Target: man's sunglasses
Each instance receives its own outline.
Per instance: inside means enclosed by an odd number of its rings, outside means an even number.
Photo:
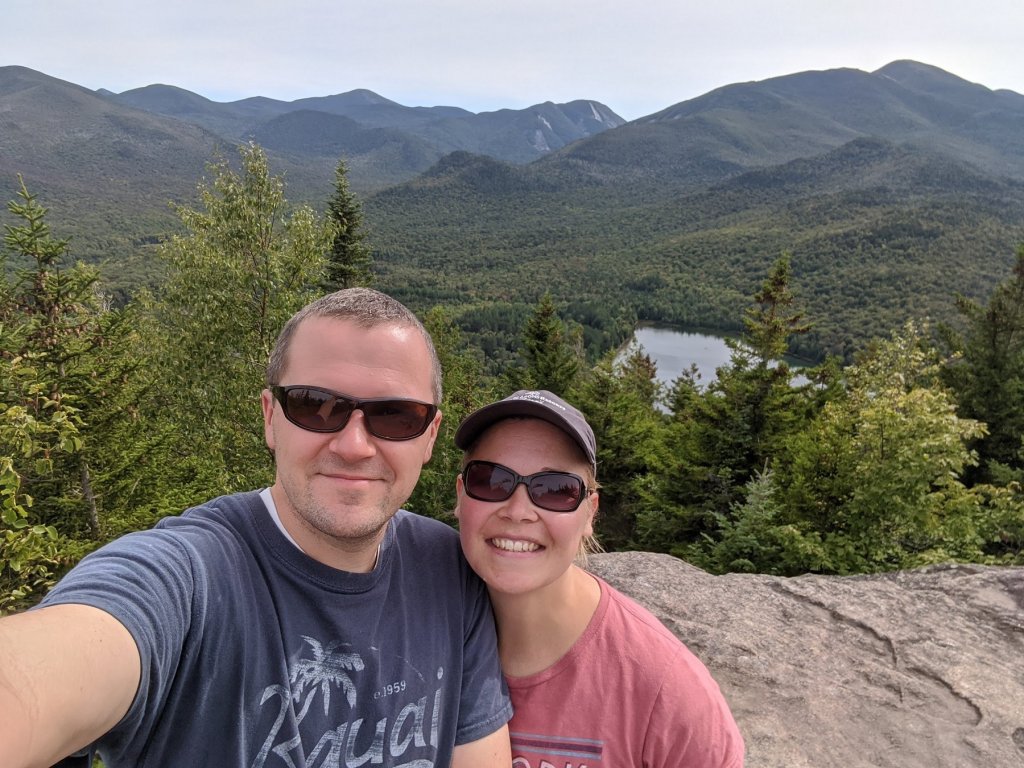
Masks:
[[[532,503],[538,507],[549,511],[566,513],[576,511],[590,491],[581,477],[571,473],[555,471],[544,471],[524,476],[505,466],[487,461],[474,460],[467,463],[462,472],[463,486],[468,496],[479,501],[500,502],[510,498],[519,484],[523,484]]]
[[[305,430],[321,433],[337,432],[345,427],[352,413],[357,409],[363,412],[365,425],[370,434],[386,440],[408,440],[423,435],[439,409],[436,405],[409,399],[389,398],[359,399],[323,388],[303,385],[271,386],[270,390],[281,405],[284,414],[288,421]]]

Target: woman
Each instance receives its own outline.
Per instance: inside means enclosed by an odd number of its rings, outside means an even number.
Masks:
[[[598,503],[595,437],[581,412],[548,391],[521,391],[472,413],[459,427],[454,441],[464,451],[463,470],[457,479],[457,509],[462,545],[468,561],[488,585],[498,627],[500,656],[515,710],[510,726],[515,768],[553,765],[580,768],[730,768],[743,765],[744,744],[726,702],[704,665],[648,611],[574,563],[592,539]]]

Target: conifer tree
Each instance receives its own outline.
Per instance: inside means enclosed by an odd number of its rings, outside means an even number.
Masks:
[[[795,306],[796,301],[791,288],[792,272],[789,254],[783,254],[774,264],[761,288],[754,296],[754,305],[747,309],[744,318],[745,331],[743,342],[752,351],[759,367],[766,367],[773,364],[784,365],[782,358],[789,350],[790,336],[808,333],[812,326],[804,321],[805,311]]]
[[[791,370],[780,358],[786,353],[789,336],[809,330],[790,288],[791,272],[788,255],[778,258],[744,316],[745,332],[739,340],[726,340],[732,351],[729,363],[716,371],[716,380],[700,392],[692,373],[679,378],[672,390],[673,420],[667,440],[673,463],[668,471],[655,477],[651,503],[639,522],[644,547],[706,559],[708,551],[724,529],[733,529],[733,516],[743,509],[746,493],[759,486],[751,481],[758,475],[769,477],[774,464],[784,462],[788,437],[802,429],[814,411],[815,402],[809,393],[791,385]]]
[[[945,380],[953,387],[964,415],[986,423],[989,433],[974,444],[980,456],[980,465],[974,479],[1005,484],[1010,481],[1024,482],[1024,244],[1018,248],[1012,276],[995,288],[984,306],[962,297],[957,306],[968,322],[966,338],[952,342],[962,356],[944,369]]]
[[[594,368],[581,378],[571,400],[584,412],[595,433],[598,449],[598,477],[601,484],[599,512],[595,527],[599,541],[608,550],[630,549],[638,547],[638,518],[653,500],[648,491],[652,478],[666,471],[670,464],[665,442],[667,417],[657,409],[662,390],[656,379],[656,367],[648,355],[638,348],[617,362],[615,352],[608,353]]]
[[[581,336],[578,330],[571,330],[559,316],[550,292],[546,292],[540,300],[524,331],[522,355],[526,363],[525,368],[520,374],[519,388],[545,389],[561,396],[567,396],[580,370],[582,361]]]
[[[119,381],[135,368],[130,358],[128,311],[112,309],[97,289],[98,271],[82,265],[69,265],[69,241],[52,237],[45,209],[22,183],[18,202],[11,202],[7,209],[23,223],[5,226],[5,247],[34,265],[15,271],[15,283],[4,293],[8,301],[3,309],[4,350],[9,359],[30,359],[39,376],[39,394],[22,402],[32,408],[37,419],[45,409],[64,413],[80,432],[73,451],[53,451],[58,466],[52,475],[35,475],[28,467],[23,475],[27,491],[37,498],[36,512],[49,523],[60,524],[66,535],[100,537],[97,468],[109,462],[103,442],[113,422],[126,416],[119,412]]]
[[[4,258],[0,268],[0,473],[3,477],[3,521],[0,533],[4,555],[4,578],[11,578],[11,568],[24,573],[24,582],[6,593],[27,596],[26,586],[46,582],[46,573],[60,561],[66,565],[97,544],[104,533],[104,503],[109,505],[112,480],[119,462],[117,434],[132,418],[126,410],[121,382],[133,372],[126,310],[113,310],[96,289],[97,270],[80,265],[69,265],[69,241],[53,237],[42,206],[22,181],[17,200],[8,203],[8,210],[20,222],[4,226]],[[9,279],[6,267],[7,253],[15,255],[21,264]]]
[[[350,189],[347,176],[347,167],[344,159],[339,159],[335,169],[334,191],[327,204],[327,215],[336,227],[327,260],[326,273],[323,285],[326,292],[357,286],[368,286],[373,282],[371,250],[365,242],[365,233],[361,203]]]

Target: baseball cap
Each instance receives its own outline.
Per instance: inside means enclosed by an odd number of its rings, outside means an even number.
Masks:
[[[500,420],[512,417],[530,417],[544,420],[561,429],[578,444],[596,474],[596,441],[593,431],[580,411],[556,395],[547,390],[520,390],[505,398],[478,409],[463,420],[456,432],[455,443],[460,450],[467,450],[484,431]]]

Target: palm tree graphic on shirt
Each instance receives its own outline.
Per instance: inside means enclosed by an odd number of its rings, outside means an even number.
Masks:
[[[302,704],[295,716],[296,725],[302,722],[316,698],[317,690],[322,693],[324,715],[329,713],[332,687],[336,685],[341,687],[350,709],[355,707],[357,696],[356,688],[349,673],[362,671],[365,666],[360,654],[336,651],[339,643],[323,644],[311,637],[302,636],[312,649],[312,658],[298,659],[289,671],[289,687],[281,685],[271,685],[265,689],[260,702],[261,706],[276,695],[280,701],[280,709],[267,737],[252,763],[250,768],[262,768],[271,750],[291,766],[295,765],[289,753],[301,746],[301,738],[296,734],[292,739],[274,745],[289,712],[289,701]]]
[[[359,654],[346,652],[336,652],[339,643],[332,643],[325,646],[314,638],[303,635],[303,639],[312,647],[313,658],[299,659],[292,668],[290,681],[294,700],[298,702],[305,695],[301,710],[296,715],[297,721],[301,722],[313,701],[317,690],[322,693],[324,715],[328,714],[330,708],[331,690],[334,685],[341,687],[350,708],[355,707],[357,692],[349,672],[364,670],[364,663]]]

